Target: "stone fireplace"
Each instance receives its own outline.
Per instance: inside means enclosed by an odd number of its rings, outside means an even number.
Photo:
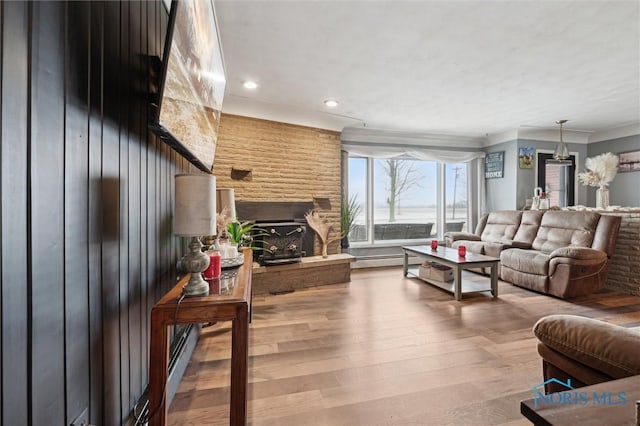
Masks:
[[[319,209],[336,232],[340,229],[341,182],[341,147],[340,132],[227,114],[222,114],[217,145],[214,172],[217,188],[234,188],[236,202],[293,203],[304,202],[304,207],[297,214],[271,217],[279,222],[293,218],[302,219],[305,212],[312,208]],[[320,254],[321,246],[313,231],[308,227],[306,235],[314,241],[314,249],[305,249],[306,255]],[[340,252],[339,240],[329,245],[328,254],[336,254]],[[254,219],[253,215],[240,212],[237,217],[243,221]]]

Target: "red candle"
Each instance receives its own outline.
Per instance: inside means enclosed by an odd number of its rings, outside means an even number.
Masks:
[[[433,250],[437,250],[438,246],[438,241],[434,239],[435,240],[431,240],[431,249]]]
[[[203,274],[205,279],[211,279],[220,277],[221,273],[221,258],[220,253],[216,251],[208,252],[210,258],[210,262],[208,267]]]
[[[467,246],[462,245],[458,246],[458,252],[459,256],[464,257],[466,256],[466,247]]]
[[[220,293],[220,278],[213,278],[209,280],[207,280],[209,285],[209,295],[219,295]]]

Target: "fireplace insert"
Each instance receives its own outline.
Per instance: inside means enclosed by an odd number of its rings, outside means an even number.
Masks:
[[[254,250],[254,259],[264,266],[277,265],[300,262],[303,256],[312,256],[314,248],[314,234],[304,218],[305,213],[313,208],[313,202],[245,202],[237,201],[236,205],[237,215],[242,221],[248,220],[254,222],[262,231],[254,233],[254,245],[262,250]]]
[[[259,223],[259,227],[266,231],[265,233],[257,236],[255,240],[257,246],[263,249],[258,253],[258,261],[263,265],[274,265],[286,263],[292,263],[301,261],[302,256],[306,255],[306,250],[303,250],[303,239],[307,232],[307,228],[305,223],[297,222],[273,222],[271,223]]]

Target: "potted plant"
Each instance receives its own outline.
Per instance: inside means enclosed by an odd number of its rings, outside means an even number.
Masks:
[[[349,249],[349,243],[348,236],[358,215],[360,214],[361,208],[360,204],[358,202],[355,194],[350,197],[351,198],[344,197],[341,204],[341,232],[342,236],[341,243],[341,248],[345,249]]]
[[[256,226],[255,223],[248,221],[242,222],[234,221],[227,224],[227,231],[229,238],[229,243],[238,245],[238,249],[246,248],[250,248],[253,250],[265,250],[260,247],[253,246],[253,240],[255,236],[268,236],[269,234],[263,229]]]

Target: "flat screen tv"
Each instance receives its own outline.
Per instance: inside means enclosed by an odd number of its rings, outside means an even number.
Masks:
[[[171,3],[157,101],[152,107],[150,128],[177,151],[204,172],[212,173],[221,112],[226,83],[223,58],[213,4],[213,0],[173,0]]]

